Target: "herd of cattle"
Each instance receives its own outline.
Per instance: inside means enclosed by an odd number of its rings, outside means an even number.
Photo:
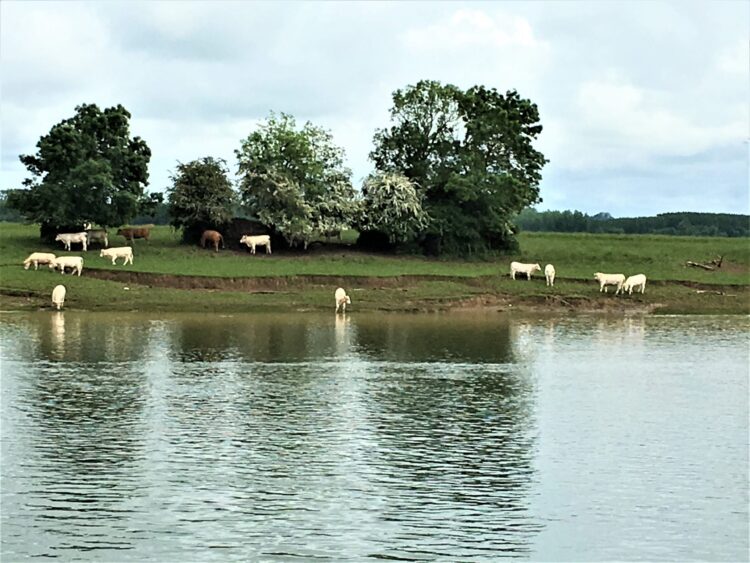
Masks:
[[[62,242],[66,251],[71,251],[72,244],[80,244],[84,252],[88,251],[88,246],[94,241],[105,247],[100,249],[100,257],[111,259],[114,266],[118,258],[123,258],[123,265],[133,264],[133,246],[107,248],[109,244],[108,233],[103,229],[89,229],[78,233],[61,233],[56,236],[55,241]],[[41,252],[34,252],[23,261],[24,269],[29,269],[32,264],[36,271],[40,265],[47,265],[50,269],[59,270],[63,275],[67,267],[72,274],[80,276],[83,269],[83,258],[79,256],[57,256],[51,253]],[[271,240],[269,235],[243,235],[239,243],[246,245],[252,254],[256,253],[256,247],[265,247],[266,253],[271,255]],[[149,242],[151,232],[150,227],[134,227],[117,229],[117,235],[122,236],[133,245],[135,239],[143,239]],[[200,245],[205,248],[207,244],[211,244],[217,252],[220,244],[224,248],[223,237],[219,232],[211,230],[205,230],[202,235]]]
[[[59,233],[55,240],[63,243],[65,250],[70,251],[72,244],[82,244],[82,251],[87,251],[89,244],[96,242],[104,246],[100,250],[100,257],[110,258],[115,266],[117,258],[123,258],[123,265],[133,264],[133,246],[107,248],[109,244],[107,231],[103,229],[89,229],[78,233]],[[23,261],[24,269],[29,269],[32,263],[36,271],[40,265],[47,265],[50,269],[58,270],[64,275],[66,268],[71,270],[71,274],[80,276],[83,269],[83,258],[79,256],[57,256],[52,253],[34,252]],[[615,295],[627,292],[631,295],[634,290],[644,293],[647,279],[643,273],[626,277],[622,274],[608,274],[598,272],[593,275],[600,286],[600,292],[606,292],[609,285],[616,286]],[[271,240],[269,235],[242,235],[240,243],[246,245],[253,255],[258,247],[264,247],[267,254],[271,254]],[[542,270],[538,263],[530,264],[512,261],[510,265],[510,277],[515,280],[517,274],[525,274],[527,279],[531,281],[532,273]],[[150,227],[119,228],[117,234],[133,244],[135,239],[150,239]],[[207,244],[212,245],[215,251],[224,246],[223,236],[218,231],[207,230],[201,235],[200,244],[204,249]],[[352,302],[343,288],[338,288],[335,292],[336,312],[345,311],[346,305]],[[64,301],[66,291],[64,286],[59,285],[54,288],[52,299],[53,305],[60,309]],[[556,272],[553,264],[546,264],[544,271],[547,286],[554,286]]]
[[[623,274],[607,274],[598,272],[594,274],[594,279],[600,283],[600,292],[607,292],[607,286],[611,285],[616,286],[616,290],[615,295],[627,292],[631,295],[634,290],[640,289],[641,294],[645,293],[645,287],[647,279],[644,274],[638,274],[630,276],[626,278]],[[528,264],[513,261],[510,265],[510,276],[514,281],[516,278],[516,274],[525,274],[529,281],[534,271],[541,271],[540,264]],[[554,286],[554,281],[556,273],[554,266],[551,264],[547,264],[544,270],[547,286]]]

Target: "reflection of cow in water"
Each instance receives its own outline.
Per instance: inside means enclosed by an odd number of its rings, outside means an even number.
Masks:
[[[224,245],[223,236],[217,231],[211,230],[207,230],[203,232],[201,237],[200,242],[201,247],[205,248],[207,242],[213,244],[215,252],[218,252],[220,242],[223,249]]]

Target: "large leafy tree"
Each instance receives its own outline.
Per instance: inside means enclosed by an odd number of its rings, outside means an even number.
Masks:
[[[222,229],[228,225],[231,220],[236,199],[236,194],[228,177],[228,170],[225,160],[207,157],[186,163],[179,163],[175,174],[171,176],[173,184],[167,191],[168,199],[168,210],[171,225],[182,230],[184,242],[197,242],[205,228]]]
[[[512,220],[523,208],[540,201],[539,184],[546,159],[532,144],[542,131],[537,106],[512,91],[503,94],[483,86],[475,86],[464,91],[454,86],[432,81],[422,81],[393,94],[392,127],[376,131],[373,150],[370,155],[378,170],[402,172],[420,187],[424,196],[424,207],[432,220],[423,234],[425,240],[438,243],[443,252],[468,252],[511,247],[515,242]]]
[[[145,199],[144,192],[148,182],[148,167],[151,151],[143,139],[130,136],[129,122],[131,114],[121,105],[101,110],[94,103],[77,106],[75,115],[53,126],[49,133],[40,137],[35,155],[21,155],[20,159],[32,175],[24,181],[26,189],[12,190],[8,197],[8,205],[20,211],[27,220],[42,224],[42,236],[60,227],[79,226],[88,221],[107,227],[122,224],[134,217]]]
[[[357,206],[351,181],[351,171],[343,165],[344,150],[334,145],[330,132],[306,122],[302,128],[298,128],[292,115],[272,113],[269,118],[247,137],[236,152],[239,164],[241,198],[249,213],[282,235],[290,245],[301,243],[306,246],[316,233],[339,230],[351,224]]]
[[[402,174],[390,172],[377,172],[370,175],[365,179],[362,189],[362,205],[359,220],[357,226],[361,232],[373,232],[382,233],[391,244],[408,241],[428,225],[428,217],[422,206],[422,197],[414,183]]]

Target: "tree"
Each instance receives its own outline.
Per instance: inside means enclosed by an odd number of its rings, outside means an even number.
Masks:
[[[170,224],[183,230],[183,242],[193,243],[197,242],[205,228],[222,229],[231,221],[236,195],[228,178],[228,172],[225,160],[206,157],[185,164],[179,163],[175,174],[171,176],[173,184],[168,190],[168,209],[170,217]]]
[[[503,94],[483,86],[475,86],[464,91],[452,85],[443,85],[435,81],[421,81],[414,86],[394,92],[391,117],[394,124],[389,128],[376,131],[371,157],[379,171],[400,171],[419,186],[424,197],[424,206],[431,219],[423,235],[425,243],[437,243],[441,250],[453,253],[508,248],[515,244],[513,218],[524,208],[540,201],[539,188],[542,168],[547,159],[533,147],[533,142],[542,130],[536,105],[522,98],[513,90]]]
[[[403,175],[398,173],[376,172],[365,179],[362,190],[362,206],[360,218],[357,226],[360,231],[371,231],[383,233],[391,244],[408,241],[427,226],[429,218],[422,207],[422,198],[413,182]]]
[[[75,115],[53,126],[48,134],[40,138],[35,155],[21,155],[20,159],[32,175],[23,182],[27,189],[12,190],[8,197],[8,205],[20,211],[26,219],[42,224],[42,235],[56,232],[59,227],[80,226],[85,222],[92,222],[106,227],[125,223],[135,215],[144,199],[144,192],[148,182],[148,168],[151,152],[146,143],[139,137],[131,138],[129,128],[130,114],[121,104],[101,111],[94,103],[77,106]]]
[[[243,203],[251,214],[283,236],[290,245],[302,243],[305,247],[315,234],[341,230],[352,222],[357,206],[351,181],[351,171],[343,165],[344,150],[334,145],[330,133],[308,122],[298,131],[294,117],[283,113],[278,116],[274,113],[242,142],[241,149],[236,151],[241,177],[240,190]]]
[[[8,199],[8,191],[0,191],[0,222],[20,222],[23,220],[23,216],[16,210],[9,207],[7,203]]]

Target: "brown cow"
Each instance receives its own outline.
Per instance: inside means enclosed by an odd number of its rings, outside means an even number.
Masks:
[[[134,242],[134,239],[143,238],[148,242],[150,237],[150,227],[131,227],[127,228],[123,228],[119,229],[116,234],[124,237],[132,243]]]
[[[224,245],[223,236],[217,231],[211,230],[207,230],[203,232],[200,240],[200,244],[204,249],[206,246],[206,242],[212,243],[216,252],[218,252],[220,242],[223,249]]]

